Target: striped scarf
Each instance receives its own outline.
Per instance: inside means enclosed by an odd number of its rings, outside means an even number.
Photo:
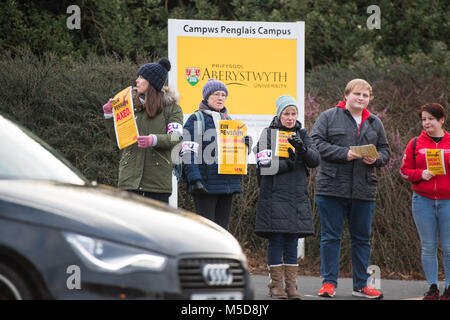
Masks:
[[[213,119],[216,128],[218,128],[218,122],[221,120],[231,120],[231,118],[228,114],[225,106],[220,112],[218,112],[214,110],[208,105],[206,101],[203,100],[200,104],[198,110],[206,114],[210,115]]]
[[[205,113],[210,115],[214,118],[213,114],[218,114],[221,120],[231,120],[230,116],[228,115],[226,107],[225,107],[219,112],[214,110],[208,105],[206,101],[203,100],[200,104],[198,110]]]

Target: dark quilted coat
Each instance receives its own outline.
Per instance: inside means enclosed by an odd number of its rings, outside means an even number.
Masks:
[[[345,107],[345,101],[341,101],[336,107],[324,111],[317,119],[311,131],[311,136],[316,145],[321,157],[321,163],[316,176],[316,195],[342,197],[340,198],[357,199],[371,201],[375,201],[378,181],[375,172],[375,168],[385,166],[390,158],[390,150],[383,125],[379,118],[364,109],[362,117],[362,123],[359,131],[355,121],[350,113]],[[350,146],[358,146],[373,144],[376,148],[380,156],[373,165],[366,165],[362,159],[347,162],[347,156]]]
[[[307,167],[313,168],[319,165],[320,157],[316,148],[306,130],[301,128],[301,123],[297,121],[296,127],[289,129],[282,126],[278,118],[276,116],[270,126],[263,131],[257,146],[257,153],[269,150],[275,155],[275,135],[277,130],[288,131],[295,131],[302,138],[307,152],[296,150],[295,163],[292,169],[288,165],[288,159],[272,156],[270,162],[262,163],[257,163],[259,172],[261,172],[260,181],[260,192],[257,207],[255,227],[255,233],[259,236],[267,238],[273,233],[281,233],[294,234],[301,238],[314,234],[312,211],[307,189],[308,184]],[[276,171],[271,170],[265,171],[264,168],[275,164],[278,167]]]

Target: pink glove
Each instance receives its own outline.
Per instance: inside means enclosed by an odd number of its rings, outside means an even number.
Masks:
[[[112,114],[113,112],[113,110],[112,99],[108,99],[110,100],[105,104],[103,106],[103,110],[105,114]]]
[[[147,148],[153,145],[154,139],[152,135],[148,135],[150,136],[139,136],[137,137],[138,147],[143,148]]]

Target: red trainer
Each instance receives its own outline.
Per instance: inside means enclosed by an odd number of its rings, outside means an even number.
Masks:
[[[376,288],[369,286],[367,286],[362,289],[358,290],[354,290],[352,293],[353,296],[361,297],[371,299],[379,299],[383,298],[383,294],[379,291],[375,289]]]
[[[320,289],[318,293],[318,296],[325,297],[330,297],[330,298],[334,297],[334,296],[336,292],[336,287],[334,284],[330,283],[324,283]]]
[[[423,301],[424,300],[439,300],[439,292],[438,288],[436,284],[432,284],[429,289],[424,295]]]
[[[450,284],[445,290],[443,294],[440,298],[440,300],[450,300]]]

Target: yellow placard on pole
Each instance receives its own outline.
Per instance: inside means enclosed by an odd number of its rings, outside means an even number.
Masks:
[[[247,172],[247,148],[243,140],[247,133],[247,125],[241,121],[233,120],[219,120],[218,139],[218,174],[240,174],[245,175]]]
[[[427,170],[428,170],[436,175],[446,175],[446,169],[444,163],[444,149],[426,149],[426,156]]]
[[[295,148],[288,142],[288,138],[290,138],[296,132],[282,131],[277,131],[276,142],[276,149],[275,155],[279,157],[284,157],[288,158],[289,154],[288,149],[292,149],[295,153]]]
[[[350,149],[354,152],[362,156],[363,157],[369,157],[377,159],[380,157],[375,146],[372,144],[368,144],[370,145],[354,146],[350,146]]]
[[[113,106],[114,118],[114,124],[117,142],[119,148],[122,149],[137,142],[136,138],[139,134],[135,120],[131,86],[126,88],[115,95],[112,102]]]

